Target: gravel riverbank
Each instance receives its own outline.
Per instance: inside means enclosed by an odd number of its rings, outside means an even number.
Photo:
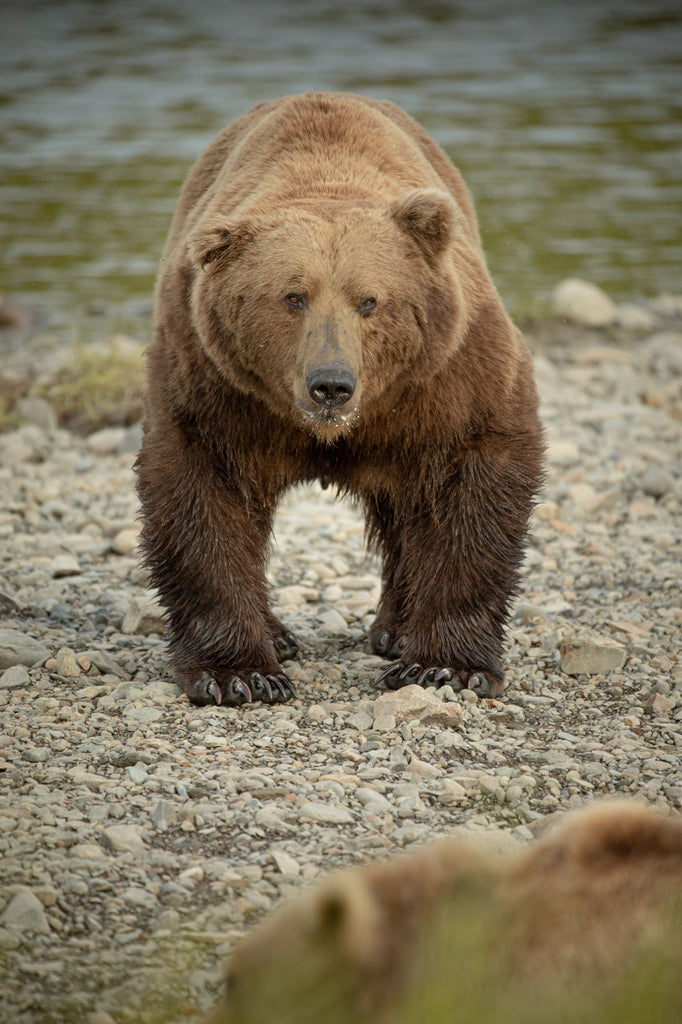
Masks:
[[[682,806],[682,593],[680,588],[682,485],[682,300],[669,297],[627,311],[604,328],[545,322],[529,327],[549,444],[548,482],[533,521],[524,583],[510,625],[507,692],[497,701],[443,689],[380,694],[371,683],[383,661],[368,653],[367,633],[379,594],[377,567],[364,553],[361,519],[351,505],[316,487],[288,496],[279,515],[270,569],[275,610],[302,640],[301,657],[286,666],[300,694],[292,704],[231,709],[194,709],[168,677],[160,615],[136,563],[137,505],[131,468],[140,430],[116,426],[82,437],[51,426],[45,407],[23,407],[32,422],[0,435],[0,552],[3,582],[0,604],[0,1021],[125,1023],[170,1004],[157,1019],[191,1021],[219,990],[223,964],[237,938],[280,901],[331,869],[396,852],[464,828],[502,846],[530,841],[558,814],[606,795],[626,795],[679,811]],[[35,373],[50,354],[39,338],[7,356],[5,372]]]

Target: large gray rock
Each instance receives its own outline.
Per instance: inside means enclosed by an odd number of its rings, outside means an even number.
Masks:
[[[102,843],[113,852],[127,852],[138,854],[145,852],[145,846],[140,836],[137,831],[133,826],[121,825],[115,825],[105,829],[102,836]]]
[[[0,629],[0,670],[17,665],[33,666],[48,657],[50,652],[44,645],[30,636],[14,629]]]
[[[395,691],[383,694],[374,701],[374,717],[373,728],[377,731],[390,731],[402,723],[418,720],[426,724],[442,728],[459,726],[462,722],[463,714],[459,705],[452,703],[445,704],[435,696],[433,690],[423,688],[414,684],[410,684]]]
[[[560,644],[560,653],[561,657],[560,666],[562,672],[570,675],[589,674],[604,674],[622,668],[627,658],[627,651],[623,646],[608,638],[593,639],[587,638],[567,638]]]
[[[30,678],[27,669],[24,665],[14,665],[4,671],[0,677],[0,690],[14,689],[15,688],[30,686]]]
[[[28,888],[21,888],[12,898],[0,917],[0,922],[3,926],[16,929],[22,932],[28,932],[46,934],[50,933],[50,927],[41,902]]]

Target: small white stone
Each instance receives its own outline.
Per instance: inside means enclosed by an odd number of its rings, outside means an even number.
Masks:
[[[53,408],[47,400],[37,397],[25,397],[16,401],[12,412],[17,418],[31,423],[48,432],[57,429],[57,417]]]
[[[317,619],[324,629],[331,632],[346,631],[348,627],[347,622],[339,612],[334,609],[330,609],[318,614]]]
[[[602,290],[592,283],[576,278],[562,280],[556,288],[553,295],[554,308],[557,315],[583,325],[597,327],[606,326],[614,322],[616,311],[614,304]]]
[[[79,560],[72,555],[68,554],[62,554],[55,557],[49,566],[48,571],[53,578],[60,578],[80,574],[81,570]]]
[[[48,657],[49,651],[43,644],[33,638],[14,629],[0,629],[0,668],[7,668],[17,665],[32,666]]]
[[[82,666],[79,664],[73,651],[65,647],[59,650],[56,656],[56,671],[59,676],[63,678],[75,678],[83,674]]]
[[[134,598],[130,601],[127,613],[124,617],[121,629],[124,634],[149,635],[153,633],[164,633],[166,628],[163,608],[155,597],[145,596],[138,598]]]
[[[301,868],[298,862],[294,858],[284,851],[278,850],[272,850],[271,855],[279,872],[286,875],[298,876],[301,872]]]
[[[114,852],[127,852],[135,854],[139,854],[145,852],[145,846],[140,836],[134,827],[125,825],[115,825],[105,829],[103,833],[103,840],[106,846]]]
[[[142,528],[138,526],[126,528],[118,532],[112,540],[111,545],[112,550],[117,553],[123,555],[131,554],[138,546],[141,529]]]
[[[25,751],[24,755],[24,759],[30,763],[42,763],[48,761],[50,758],[51,753],[49,747],[33,747]]]
[[[100,455],[113,454],[119,447],[124,440],[126,433],[125,428],[119,427],[111,427],[102,429],[94,432],[88,436],[86,442],[89,448],[95,453]]]
[[[651,312],[644,308],[633,303],[625,303],[617,306],[615,317],[616,323],[627,330],[652,330],[656,324],[656,318]]]
[[[326,824],[350,824],[354,821],[353,816],[348,809],[337,805],[313,801],[309,801],[302,804],[299,809],[299,816],[302,818],[308,818],[314,821]]]

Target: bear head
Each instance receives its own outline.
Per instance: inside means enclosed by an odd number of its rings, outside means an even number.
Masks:
[[[193,278],[191,307],[194,327],[206,353],[230,385],[263,401],[273,412],[299,423],[325,442],[352,430],[361,418],[387,414],[402,392],[436,374],[463,338],[471,306],[465,276],[455,270],[464,263],[472,267],[480,258],[471,244],[452,196],[430,188],[410,190],[382,204],[368,200],[310,199],[291,202],[274,215],[251,208],[224,218],[214,210],[205,213],[188,246]]]

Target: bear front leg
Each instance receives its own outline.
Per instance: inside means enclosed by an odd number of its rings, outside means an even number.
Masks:
[[[403,597],[399,573],[401,542],[400,530],[396,520],[392,501],[384,494],[372,496],[364,501],[366,530],[368,547],[380,555],[382,562],[382,582],[381,595],[376,615],[369,632],[370,643],[374,653],[386,658],[399,658],[404,645],[403,624]]]
[[[538,435],[518,438],[487,437],[454,458],[447,480],[430,482],[418,500],[400,511],[400,554],[394,571],[393,592],[401,595],[404,644],[399,659],[376,679],[392,689],[412,683],[438,686],[448,682],[456,689],[469,687],[486,696],[497,696],[505,687],[502,653],[509,602],[517,586],[529,516],[541,479],[542,446]]]
[[[293,684],[279,666],[279,660],[295,653],[296,641],[269,612],[265,566],[273,510],[264,499],[249,494],[232,481],[224,466],[201,444],[187,440],[178,428],[146,434],[137,465],[143,519],[142,544],[152,583],[166,609],[170,636],[171,662],[176,680],[194,703],[238,705],[255,700],[271,703],[297,696]]]

